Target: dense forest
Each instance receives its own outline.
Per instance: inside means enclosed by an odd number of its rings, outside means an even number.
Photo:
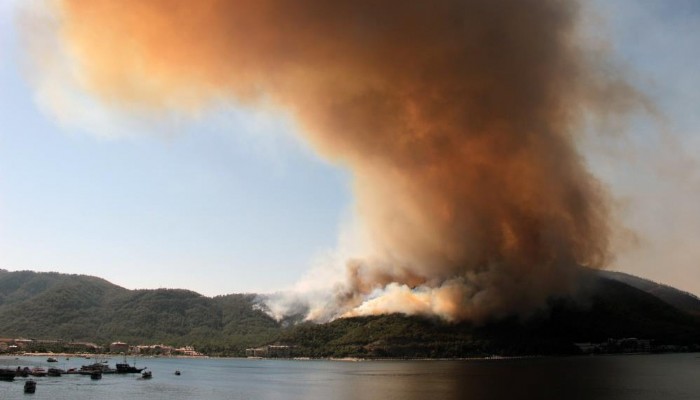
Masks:
[[[191,291],[176,289],[128,290],[96,277],[53,273],[38,273],[29,271],[9,272],[0,269],[0,336],[87,341],[105,344],[117,340],[133,343],[163,343],[176,346],[195,344],[200,351],[227,354],[242,354],[246,347],[262,344],[273,340],[279,333],[279,324],[265,313],[254,307],[257,296],[252,294],[234,294],[210,298]]]
[[[700,322],[696,313],[700,306],[700,300],[689,294],[628,275],[591,273],[586,290],[575,297],[552,299],[547,307],[526,317],[505,317],[479,325],[446,322],[437,318],[397,315],[388,315],[340,319],[324,324],[305,322],[294,324],[280,324],[262,311],[260,296],[253,294],[234,294],[210,298],[191,291],[179,289],[129,290],[92,276],[0,270],[0,337],[15,337],[88,341],[104,344],[117,340],[133,343],[162,343],[175,346],[192,345],[205,354],[243,356],[246,348],[268,344],[284,344],[293,346],[293,355],[313,357],[464,357],[490,355],[576,354],[575,342],[597,342],[612,338],[634,337],[652,339],[659,343],[686,345],[700,343]]]

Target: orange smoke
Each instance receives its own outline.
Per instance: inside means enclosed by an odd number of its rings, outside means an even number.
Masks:
[[[628,88],[618,82],[608,85],[587,57],[576,34],[578,3],[558,0],[330,1],[130,0],[58,0],[59,34],[81,72],[82,85],[108,104],[126,109],[197,110],[222,100],[286,110],[295,118],[303,135],[322,156],[352,171],[357,211],[372,249],[349,263],[349,278],[326,309],[329,316],[390,312],[441,314],[449,319],[482,318],[489,315],[525,310],[542,303],[549,295],[567,290],[576,265],[602,267],[608,254],[608,210],[599,183],[588,173],[574,145],[582,114],[607,113],[595,90],[607,95]]]

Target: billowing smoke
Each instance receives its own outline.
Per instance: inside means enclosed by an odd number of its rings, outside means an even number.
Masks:
[[[581,5],[575,1],[553,0],[334,1],[126,0],[58,0],[57,35],[80,73],[82,87],[116,108],[194,112],[223,100],[247,106],[268,107],[291,114],[302,135],[320,155],[352,172],[356,216],[366,248],[346,261],[346,277],[320,307],[309,310],[311,318],[327,319],[340,316],[392,312],[434,314],[451,320],[474,319],[525,311],[542,304],[548,296],[569,291],[578,266],[601,267],[608,257],[609,214],[605,192],[587,170],[575,145],[584,117],[610,117],[633,89],[601,71],[600,60],[587,51],[577,28]]]

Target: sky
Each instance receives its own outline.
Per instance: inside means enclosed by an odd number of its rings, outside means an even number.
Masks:
[[[283,116],[271,116],[253,111],[226,110],[176,124],[133,124],[133,130],[146,130],[148,134],[113,138],[87,131],[81,126],[61,123],[41,108],[24,72],[11,8],[4,2],[0,14],[0,121],[0,268],[11,270],[25,269],[95,275],[129,288],[183,287],[209,295],[279,289],[295,282],[314,260],[335,245],[339,225],[350,201],[345,173],[321,161],[289,132],[292,128]]]
[[[52,115],[34,89],[16,26],[17,1],[0,1],[0,269],[54,271],[98,276],[128,288],[180,287],[211,295],[239,292],[270,292],[291,286],[338,247],[339,236],[353,203],[348,172],[319,158],[294,132],[296,128],[288,116],[227,105],[196,116],[167,116],[162,120],[112,114],[84,99],[84,116],[70,122]],[[580,148],[592,172],[607,186],[625,230],[613,247],[616,258],[608,268],[628,272],[700,294],[700,251],[697,244],[700,233],[700,169],[696,155],[700,153],[700,75],[700,6],[694,1],[631,0],[603,1],[593,1],[596,17],[591,19],[591,33],[606,42],[617,61],[627,69],[630,78],[660,109],[663,122],[642,116],[634,117],[613,136],[595,131],[581,140]]]

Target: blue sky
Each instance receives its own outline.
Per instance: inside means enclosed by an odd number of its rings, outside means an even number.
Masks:
[[[248,291],[271,291],[293,285],[317,259],[336,248],[338,233],[352,205],[348,173],[319,159],[293,132],[295,127],[286,117],[262,111],[224,107],[193,119],[169,116],[165,121],[108,120],[124,135],[114,136],[96,133],[94,127],[57,120],[40,105],[28,81],[13,20],[15,0],[0,3],[0,268],[92,274],[129,288],[184,287],[209,295]],[[697,1],[601,1],[594,2],[607,26],[604,34],[619,62],[629,67],[631,77],[657,104],[665,114],[670,141],[660,139],[657,123],[640,117],[624,128],[627,132],[612,139],[594,135],[581,144],[592,171],[611,189],[620,218],[636,238],[615,243],[617,258],[611,267],[700,293],[700,251],[696,243],[700,233],[700,190],[696,154],[700,154],[700,79],[696,70],[700,62],[700,17]]]
[[[180,120],[175,132],[167,131],[173,124],[133,124],[134,129],[149,131],[115,139],[85,132],[80,126],[62,124],[40,109],[22,67],[10,10],[5,2],[0,13],[0,121],[0,268],[51,271],[96,275],[127,287],[183,287],[211,295],[244,291],[269,291],[290,285],[300,277],[314,259],[335,246],[339,223],[351,203],[346,173],[322,161],[291,134],[292,127],[283,116],[272,116],[259,112],[223,109],[194,120]]]

